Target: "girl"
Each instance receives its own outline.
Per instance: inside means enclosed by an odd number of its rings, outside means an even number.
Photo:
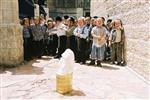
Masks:
[[[91,61],[89,65],[95,65],[95,61],[97,61],[97,66],[98,66],[102,67],[101,62],[104,58],[105,47],[106,39],[106,30],[104,26],[103,25],[103,19],[101,18],[97,18],[96,21],[96,26],[93,28],[91,33],[93,38],[93,41],[91,55]]]

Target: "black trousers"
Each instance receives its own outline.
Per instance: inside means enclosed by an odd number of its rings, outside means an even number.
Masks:
[[[75,57],[76,60],[77,58],[77,45],[76,36],[72,35],[73,36],[67,37],[67,48],[71,49],[74,53]]]
[[[66,50],[67,42],[67,37],[65,36],[60,36],[58,40],[59,41],[58,44],[59,42],[58,52],[58,56],[62,56],[60,55]]]
[[[41,57],[43,55],[44,49],[44,40],[43,39],[39,41],[34,41],[32,42],[33,50],[33,56],[36,57]]]
[[[81,62],[85,63],[86,59],[86,55],[87,45],[86,39],[81,38],[79,40],[78,49],[78,53],[77,57],[78,55],[77,59],[80,63]]]
[[[55,56],[56,54],[57,49],[58,45],[58,36],[56,35],[52,35],[48,37],[48,40],[47,47],[49,55]]]
[[[87,45],[86,54],[86,59],[89,59],[90,57],[90,56],[92,49],[92,45],[93,41],[92,40],[88,40],[90,41],[87,41]]]
[[[116,61],[119,63],[121,63],[123,60],[124,62],[123,58],[123,54],[122,56],[123,52],[123,45],[120,43],[113,43],[112,46],[112,52],[111,59],[113,62]]]
[[[108,39],[105,47],[104,58],[104,60],[109,60],[111,56],[111,51],[109,45],[108,47],[109,42]]]
[[[23,46],[24,44],[24,60],[30,60],[31,56],[31,39],[29,38],[23,38],[24,42]]]

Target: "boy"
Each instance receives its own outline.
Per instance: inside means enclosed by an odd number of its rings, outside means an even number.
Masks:
[[[110,38],[109,41],[110,39],[109,45],[110,45],[112,49],[112,55],[111,56],[112,64],[116,63],[114,62],[117,61],[117,65],[121,65],[122,60],[125,64],[125,60],[123,59],[124,57],[123,51],[124,49],[123,50],[124,46],[124,42],[125,38],[124,29],[122,25],[122,23],[120,19],[118,19],[114,21],[114,28],[111,32]]]

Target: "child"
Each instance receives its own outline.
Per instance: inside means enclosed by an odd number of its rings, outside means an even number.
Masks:
[[[118,19],[114,21],[114,28],[111,32],[110,38],[109,41],[110,39],[109,45],[111,46],[112,52],[111,58],[112,62],[112,64],[116,63],[114,62],[117,61],[117,65],[122,65],[121,62],[123,61],[125,64],[124,58],[123,60],[124,56],[123,52],[124,48],[124,43],[125,37],[124,30],[122,25],[122,21],[119,19]]]
[[[86,63],[86,52],[85,52],[87,47],[87,43],[86,40],[88,36],[88,31],[86,27],[85,26],[85,19],[86,18],[82,17],[78,19],[78,25],[74,31],[74,35],[76,36],[78,40],[77,41],[77,53],[78,51],[77,56],[77,62],[84,64]]]
[[[104,26],[103,25],[103,19],[101,18],[97,18],[96,21],[96,26],[93,28],[91,33],[93,38],[93,41],[91,55],[91,61],[89,65],[95,65],[95,61],[97,61],[97,66],[98,66],[102,67],[101,62],[104,58],[105,47],[106,39],[106,30]]]
[[[24,60],[29,61],[31,58],[31,34],[29,26],[29,19],[28,18],[24,18],[23,21],[23,36],[24,44],[23,42],[24,48]]]
[[[67,40],[66,32],[67,28],[67,26],[63,24],[62,19],[60,16],[57,16],[56,19],[56,25],[58,40],[58,44],[59,42],[58,47],[58,54],[54,57],[56,58],[60,58],[62,53],[66,50]]]
[[[31,26],[31,30],[33,37],[33,42],[32,40],[33,44],[32,42],[34,57],[42,58],[41,57],[43,53],[43,46],[44,34],[40,25],[39,18],[40,17],[34,17],[34,23],[36,24]]]
[[[46,31],[48,35],[48,40],[47,47],[49,55],[56,56],[56,54],[58,43],[57,30],[54,26],[53,21],[51,20],[47,22],[48,26],[47,31]]]

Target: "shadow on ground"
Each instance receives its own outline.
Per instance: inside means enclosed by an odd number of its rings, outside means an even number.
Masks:
[[[74,88],[71,92],[63,94],[61,95],[68,96],[86,96],[84,92],[80,90],[76,90]],[[56,91],[55,90],[55,92],[56,92]]]
[[[33,61],[23,63],[23,64],[18,66],[14,66],[10,67],[11,66],[7,67],[9,66],[0,66],[0,74],[6,74],[4,73],[9,72],[13,75],[38,75],[43,74],[42,70],[43,72],[43,68],[35,67],[32,66],[33,63],[38,62],[35,60],[31,60]]]
[[[101,68],[109,70],[119,70],[121,68],[114,67],[110,65],[103,65]]]

